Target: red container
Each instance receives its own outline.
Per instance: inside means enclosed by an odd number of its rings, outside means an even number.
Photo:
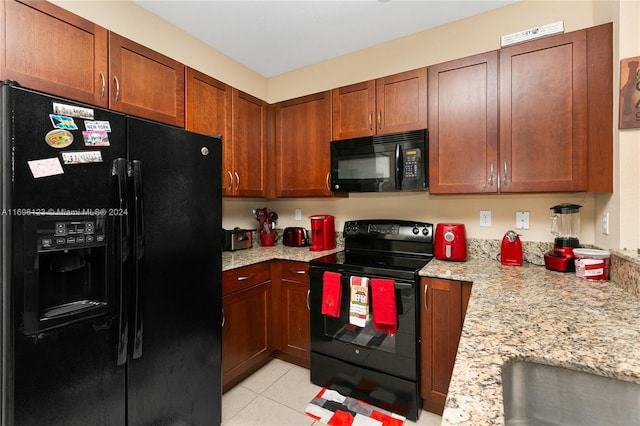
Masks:
[[[610,255],[609,251],[604,250],[576,248],[573,252],[575,256],[575,269],[577,277],[590,280],[607,280],[609,273],[609,261]]]
[[[464,224],[441,224],[436,225],[434,245],[434,255],[437,259],[451,261],[462,261],[466,260],[467,256],[466,232]]]

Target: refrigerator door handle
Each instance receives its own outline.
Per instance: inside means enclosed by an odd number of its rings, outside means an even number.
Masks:
[[[129,240],[130,234],[128,221],[125,215],[119,215],[114,218],[114,236],[115,278],[119,293],[119,316],[118,333],[117,356],[117,365],[123,365],[127,362],[128,348],[128,310],[127,306],[128,296],[128,282],[125,269],[125,265],[129,254]],[[117,192],[117,200],[119,211],[125,211],[127,204],[127,172],[128,164],[125,158],[118,158],[113,161],[112,170],[112,176],[116,178]]]
[[[132,163],[132,168],[134,195],[134,205],[135,211],[133,220],[134,226],[134,251],[135,271],[134,281],[135,302],[134,322],[133,360],[142,357],[143,347],[143,323],[144,279],[142,266],[142,262],[144,257],[145,241],[144,216],[143,199],[142,170],[142,162],[135,159]]]

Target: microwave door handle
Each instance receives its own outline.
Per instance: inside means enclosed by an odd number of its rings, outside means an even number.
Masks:
[[[396,190],[402,190],[402,168],[403,160],[402,149],[400,144],[396,144],[395,151],[395,184]]]

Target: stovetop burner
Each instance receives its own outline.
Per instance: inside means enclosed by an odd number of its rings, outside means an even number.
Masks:
[[[384,275],[413,281],[417,272],[433,258],[433,224],[400,220],[360,220],[346,222],[344,227],[345,251],[324,256],[311,261],[311,266],[327,266],[347,272],[371,275]]]

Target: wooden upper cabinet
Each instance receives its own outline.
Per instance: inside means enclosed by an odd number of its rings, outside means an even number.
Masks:
[[[333,109],[332,114],[333,140],[345,139],[371,135],[427,128],[427,68],[417,69],[373,80],[333,89],[332,94]]]
[[[500,192],[513,192],[585,191],[587,187],[587,59],[586,29],[546,38],[502,49],[500,55]]]
[[[376,80],[376,103],[377,113],[376,117],[377,133],[390,133],[427,128],[427,67],[417,69],[381,78]]]
[[[278,103],[275,108],[275,144],[276,196],[283,197],[330,196],[334,195],[329,188],[331,125],[331,90]]]
[[[498,51],[491,51],[486,53],[431,66],[428,71],[429,110],[429,191],[434,194],[445,193],[496,193],[498,189],[498,100]]]
[[[232,91],[231,87],[198,71],[187,67],[186,72],[186,129],[195,132],[207,135],[222,135],[223,152],[225,146],[232,144],[231,137]],[[222,179],[223,193],[230,194],[234,183],[232,177],[227,171],[226,164],[223,164]]]
[[[48,2],[42,1],[20,1],[6,0],[0,6],[0,30],[4,35],[1,51],[0,78],[17,81],[21,86],[51,94],[98,106],[108,107],[107,30]]]
[[[225,142],[230,134],[232,103],[232,87],[196,70],[186,67],[186,129],[195,132],[207,135],[221,135]]]
[[[139,44],[113,33],[109,33],[109,108],[121,112],[177,126],[183,127],[185,120],[184,110],[185,76],[185,68],[183,64]]]
[[[376,131],[374,115],[375,111],[375,80],[358,83],[332,90],[332,112],[333,140],[345,139],[365,136],[374,135]]]
[[[223,195],[254,197],[266,197],[267,167],[267,149],[265,140],[267,120],[267,104],[263,101],[250,95],[233,88],[232,93],[232,130],[231,139],[223,143],[224,148],[223,169],[223,182],[231,182],[228,186],[223,186]]]

